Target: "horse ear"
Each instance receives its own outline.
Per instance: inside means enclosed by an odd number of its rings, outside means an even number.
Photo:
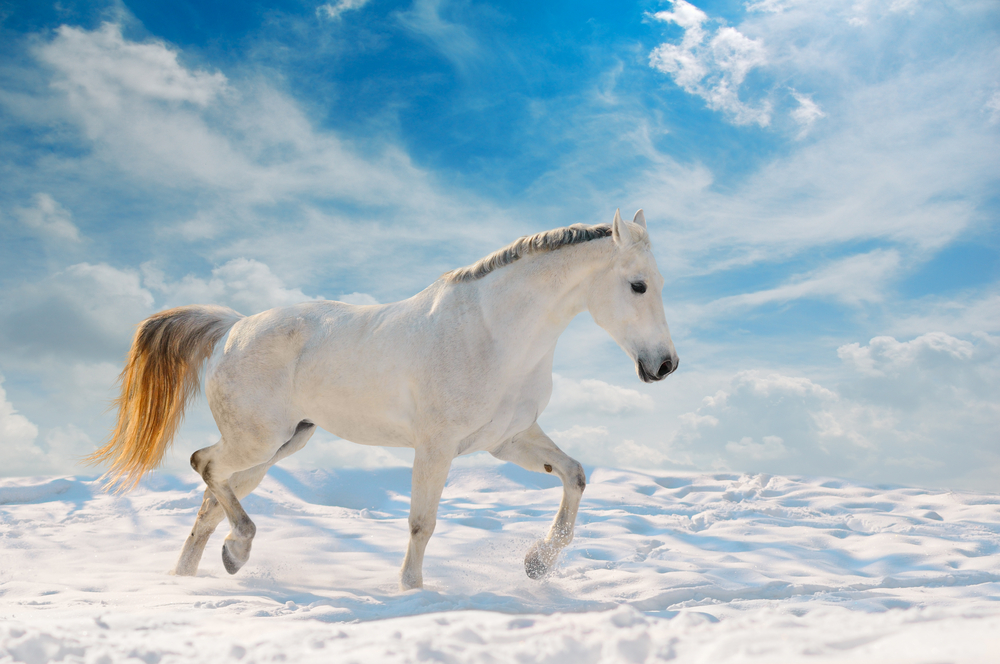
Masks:
[[[621,247],[625,247],[631,244],[633,239],[631,233],[626,224],[622,219],[620,215],[620,210],[616,208],[615,216],[612,225],[612,235],[614,243]]]
[[[646,222],[643,211],[641,208],[635,214],[633,219],[633,223],[637,224],[645,229],[646,227]]]

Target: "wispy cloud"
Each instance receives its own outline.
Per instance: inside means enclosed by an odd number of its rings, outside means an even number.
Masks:
[[[329,196],[357,202],[393,202],[415,193],[425,176],[409,164],[405,156],[388,148],[367,158],[358,155],[333,133],[317,133],[293,101],[265,86],[233,86],[222,73],[191,70],[178,63],[178,53],[161,42],[135,43],[124,38],[119,25],[105,24],[95,32],[62,26],[53,40],[36,48],[38,58],[55,72],[53,87],[66,95],[65,118],[79,124],[92,144],[111,164],[130,171],[131,175],[185,187],[208,187],[217,192],[236,192],[248,203],[271,203],[293,195],[323,191]]]
[[[831,298],[849,305],[855,305],[867,302],[880,302],[885,298],[887,281],[891,279],[899,272],[899,254],[894,250],[877,250],[869,253],[847,257],[810,273],[793,277],[789,282],[776,287],[718,299],[706,306],[706,313],[719,315],[770,304],[782,304],[801,299],[816,298]]]
[[[792,95],[798,103],[798,107],[791,111],[790,115],[802,128],[797,137],[802,139],[816,120],[827,116],[814,101],[807,95],[794,91],[793,90]]]
[[[920,334],[927,330],[940,330],[953,335],[968,335],[980,332],[1000,333],[1000,291],[996,283],[983,292],[973,291],[948,297],[938,296],[925,297],[900,305],[898,314],[892,322],[890,331],[895,334],[911,335]]]
[[[442,14],[448,4],[448,0],[415,0],[409,10],[397,13],[396,18],[405,28],[418,37],[427,41],[436,50],[449,60],[458,71],[467,72],[481,56],[481,47],[469,28],[459,23],[447,20]]]
[[[984,106],[984,110],[989,114],[989,121],[993,124],[1000,123],[1000,90],[991,95]]]
[[[339,20],[345,12],[357,10],[367,5],[370,0],[338,0],[335,2],[330,2],[320,5],[317,9],[317,14],[332,20]]]
[[[353,143],[333,131],[318,129],[294,100],[260,80],[231,80],[222,73],[185,67],[177,50],[159,41],[134,42],[124,37],[118,24],[105,24],[93,32],[63,25],[49,41],[39,41],[33,52],[45,68],[33,73],[51,77],[52,88],[5,100],[23,122],[59,123],[78,130],[87,152],[58,161],[58,168],[103,188],[114,182],[152,196],[164,196],[166,191],[183,192],[189,205],[171,205],[167,195],[156,213],[138,219],[161,239],[164,250],[189,243],[203,247],[212,262],[251,257],[295,273],[300,278],[315,278],[319,270],[340,279],[356,276],[358,265],[369,265],[372,252],[390,253],[399,245],[427,245],[447,235],[455,248],[477,247],[463,258],[470,261],[512,238],[493,223],[503,211],[467,191],[457,190],[413,164],[406,152],[384,136]],[[400,291],[408,292],[455,265],[453,260],[427,267],[423,275],[400,265]],[[406,252],[410,267],[422,267],[427,250]],[[466,223],[472,214],[484,223],[477,229]],[[338,257],[332,264],[319,262],[319,255]],[[354,236],[364,241],[346,242],[342,238]]]
[[[81,238],[78,228],[73,224],[70,212],[63,207],[49,195],[45,193],[39,193],[34,196],[34,206],[29,208],[15,208],[15,214],[26,227],[46,238],[75,243],[80,242]]]

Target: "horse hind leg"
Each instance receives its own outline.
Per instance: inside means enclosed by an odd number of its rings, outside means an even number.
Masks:
[[[207,543],[217,527],[226,517],[224,510],[210,488],[206,488],[203,500],[191,532],[185,543],[173,573],[176,575],[191,576],[195,575]],[[250,494],[259,484],[272,464],[266,463],[233,474],[229,481],[237,497],[241,499]]]
[[[206,488],[202,504],[191,532],[184,544],[182,551],[174,570],[173,574],[183,576],[195,576],[206,545],[211,535],[225,516],[221,506],[210,489]]]
[[[316,431],[313,423],[304,420],[299,422],[292,436],[265,462],[233,473],[227,478],[221,479],[212,472],[215,459],[224,449],[224,441],[194,453],[191,462],[195,470],[201,474],[207,486],[203,503],[191,532],[184,545],[174,573],[180,575],[194,575],[210,537],[223,518],[229,518],[231,529],[223,545],[222,558],[227,572],[234,575],[248,560],[256,528],[239,501],[251,493],[259,484],[271,466],[301,449]]]

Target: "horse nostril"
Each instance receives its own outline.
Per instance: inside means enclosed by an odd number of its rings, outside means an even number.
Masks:
[[[662,378],[671,372],[672,366],[671,360],[669,359],[662,363],[658,371],[658,377]]]

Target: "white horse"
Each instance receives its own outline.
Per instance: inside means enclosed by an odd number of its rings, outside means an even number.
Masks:
[[[202,505],[175,569],[176,575],[195,575],[208,538],[225,516],[231,525],[221,552],[226,570],[233,575],[248,559],[256,529],[239,501],[257,487],[270,466],[302,448],[318,426],[346,440],[363,444],[414,448],[409,542],[399,580],[402,589],[421,588],[424,550],[435,527],[438,504],[453,458],[481,450],[532,471],[554,473],[563,481],[563,499],[548,535],[534,544],[525,557],[525,569],[531,579],[543,576],[573,537],[574,523],[586,481],[582,465],[561,451],[536,423],[551,395],[553,355],[558,337],[577,314],[587,310],[632,359],[643,382],[660,381],[679,366],[660,299],[663,282],[651,250],[641,209],[629,224],[616,212],[611,226],[576,225],[525,237],[468,267],[449,272],[409,300],[384,305],[358,306],[332,301],[312,302],[271,310],[248,317],[219,306],[185,306],[157,313],[139,325],[121,380],[118,421],[108,444],[93,454],[92,460],[111,463],[111,482],[130,488],[161,461],[183,415],[184,406],[198,389],[200,369],[207,359],[206,394],[222,440],[191,455],[191,464],[207,484]]]

